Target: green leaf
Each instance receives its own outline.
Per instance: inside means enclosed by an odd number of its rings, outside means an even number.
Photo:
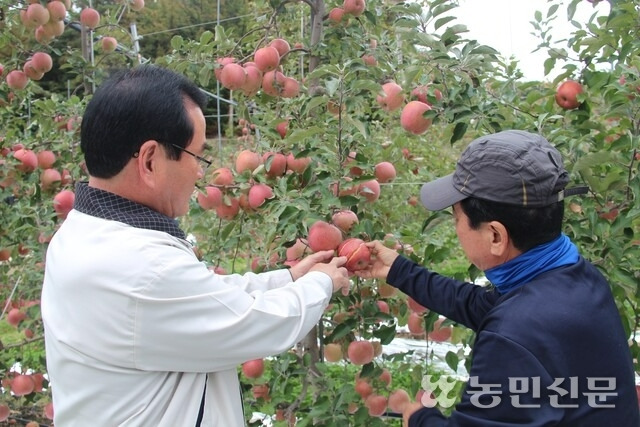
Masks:
[[[459,140],[463,138],[467,130],[468,126],[469,125],[465,122],[459,122],[455,125],[454,129],[450,142],[452,144]]]
[[[395,338],[396,332],[396,328],[395,324],[387,326],[387,325],[382,326],[376,331],[373,334],[375,337],[380,339],[382,345],[386,345],[390,343]]]
[[[184,39],[181,36],[177,35],[171,38],[171,47],[175,50],[180,50],[184,43]]]
[[[436,21],[434,25],[435,30],[437,30],[444,25],[451,21],[456,19],[456,17],[450,16],[448,17],[441,18],[437,20]]]
[[[200,82],[203,86],[207,86],[211,77],[211,70],[209,66],[205,65],[200,69],[198,77]]]
[[[445,356],[445,360],[448,366],[455,372],[457,372],[460,359],[458,355],[454,352],[450,351],[449,350]]]
[[[207,44],[214,38],[214,34],[210,31],[207,30],[202,33],[200,37],[200,43],[203,44]]]

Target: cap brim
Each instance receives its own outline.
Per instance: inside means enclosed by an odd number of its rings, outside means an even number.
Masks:
[[[425,184],[421,187],[420,196],[421,202],[428,210],[435,211],[441,210],[449,207],[462,200],[467,198],[468,196],[458,191],[453,184],[453,173]]]

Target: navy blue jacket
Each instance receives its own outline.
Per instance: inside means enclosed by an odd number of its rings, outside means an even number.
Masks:
[[[398,288],[424,306],[474,330],[477,334],[473,348],[471,370],[461,400],[450,417],[446,417],[436,408],[424,408],[411,415],[409,426],[523,426],[636,427],[640,425],[633,366],[626,336],[609,285],[596,268],[581,257],[577,263],[542,273],[525,285],[504,295],[480,286],[451,279],[432,272],[400,256],[393,264],[387,278],[388,283]]]

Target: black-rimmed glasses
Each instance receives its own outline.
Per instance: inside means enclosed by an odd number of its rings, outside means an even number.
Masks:
[[[209,160],[205,159],[205,158],[194,153],[190,151],[175,144],[170,144],[174,147],[192,156],[198,160],[199,161],[203,163],[203,170],[206,170],[213,163]]]

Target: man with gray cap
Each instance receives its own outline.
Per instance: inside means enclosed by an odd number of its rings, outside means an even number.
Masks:
[[[356,273],[361,277],[384,279],[429,309],[471,329],[476,333],[469,379],[460,402],[448,418],[428,401],[408,404],[404,411],[405,426],[574,426],[638,426],[640,422],[632,362],[625,333],[608,283],[595,267],[580,255],[577,248],[562,231],[565,196],[587,193],[586,187],[565,188],[569,180],[559,152],[541,135],[521,131],[509,130],[475,139],[460,156],[454,173],[423,185],[421,192],[421,202],[429,211],[452,207],[458,239],[469,260],[485,274],[491,285],[485,287],[445,277],[418,265],[377,241],[366,243],[374,255],[370,268]],[[432,390],[436,403],[441,390]]]

